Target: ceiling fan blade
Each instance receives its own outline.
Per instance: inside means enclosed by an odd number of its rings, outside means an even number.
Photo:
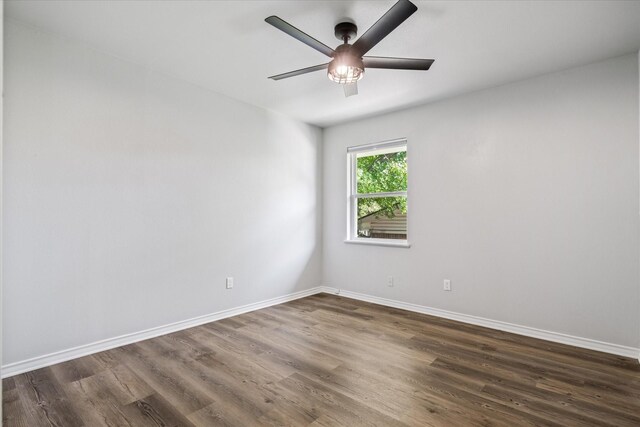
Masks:
[[[347,84],[343,84],[343,86],[345,97],[348,97],[359,94],[358,93],[357,81],[353,83]]]
[[[417,10],[416,6],[408,0],[400,0],[390,9],[374,24],[353,44],[354,49],[362,56],[389,34]]]
[[[275,27],[305,44],[330,57],[334,56],[334,50],[288,23],[277,16],[271,16],[265,19],[265,21]]]
[[[327,68],[328,64],[322,64],[314,66],[305,68],[281,74],[270,76],[269,79],[275,80],[279,80],[300,75],[316,71],[322,70]]]
[[[363,61],[365,68],[397,69],[410,70],[428,70],[434,61],[433,59],[398,58],[390,57],[363,57]]]

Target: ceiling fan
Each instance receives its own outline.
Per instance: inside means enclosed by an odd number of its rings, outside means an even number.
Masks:
[[[329,79],[343,85],[345,96],[349,96],[358,94],[357,83],[364,75],[365,68],[374,68],[408,70],[428,70],[434,61],[433,59],[423,59],[363,56],[371,49],[395,29],[418,9],[410,0],[400,0],[393,6],[359,38],[352,45],[348,42],[355,38],[357,33],[357,26],[351,22],[342,22],[337,24],[334,29],[336,38],[344,42],[334,50],[276,16],[270,16],[264,21],[331,58],[330,62],[268,77],[274,80],[279,80],[321,70],[327,69]]]

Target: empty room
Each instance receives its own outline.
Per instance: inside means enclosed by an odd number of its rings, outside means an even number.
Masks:
[[[640,426],[640,1],[585,1],[261,0],[247,1],[145,0],[0,0],[1,110],[1,420],[3,427],[386,426]]]

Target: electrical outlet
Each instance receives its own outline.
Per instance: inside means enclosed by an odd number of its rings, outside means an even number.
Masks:
[[[444,280],[443,289],[445,291],[451,291],[451,280],[447,279]]]
[[[388,276],[387,281],[387,286],[389,287],[393,287],[394,285],[394,280],[393,276]]]
[[[228,289],[232,289],[234,285],[234,278],[232,277],[227,277],[226,280],[226,288]]]

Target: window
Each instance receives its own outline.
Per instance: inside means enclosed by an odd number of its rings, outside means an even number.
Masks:
[[[346,243],[365,243],[398,246],[407,246],[407,144],[405,139],[391,141],[347,148],[348,180],[348,226]]]

